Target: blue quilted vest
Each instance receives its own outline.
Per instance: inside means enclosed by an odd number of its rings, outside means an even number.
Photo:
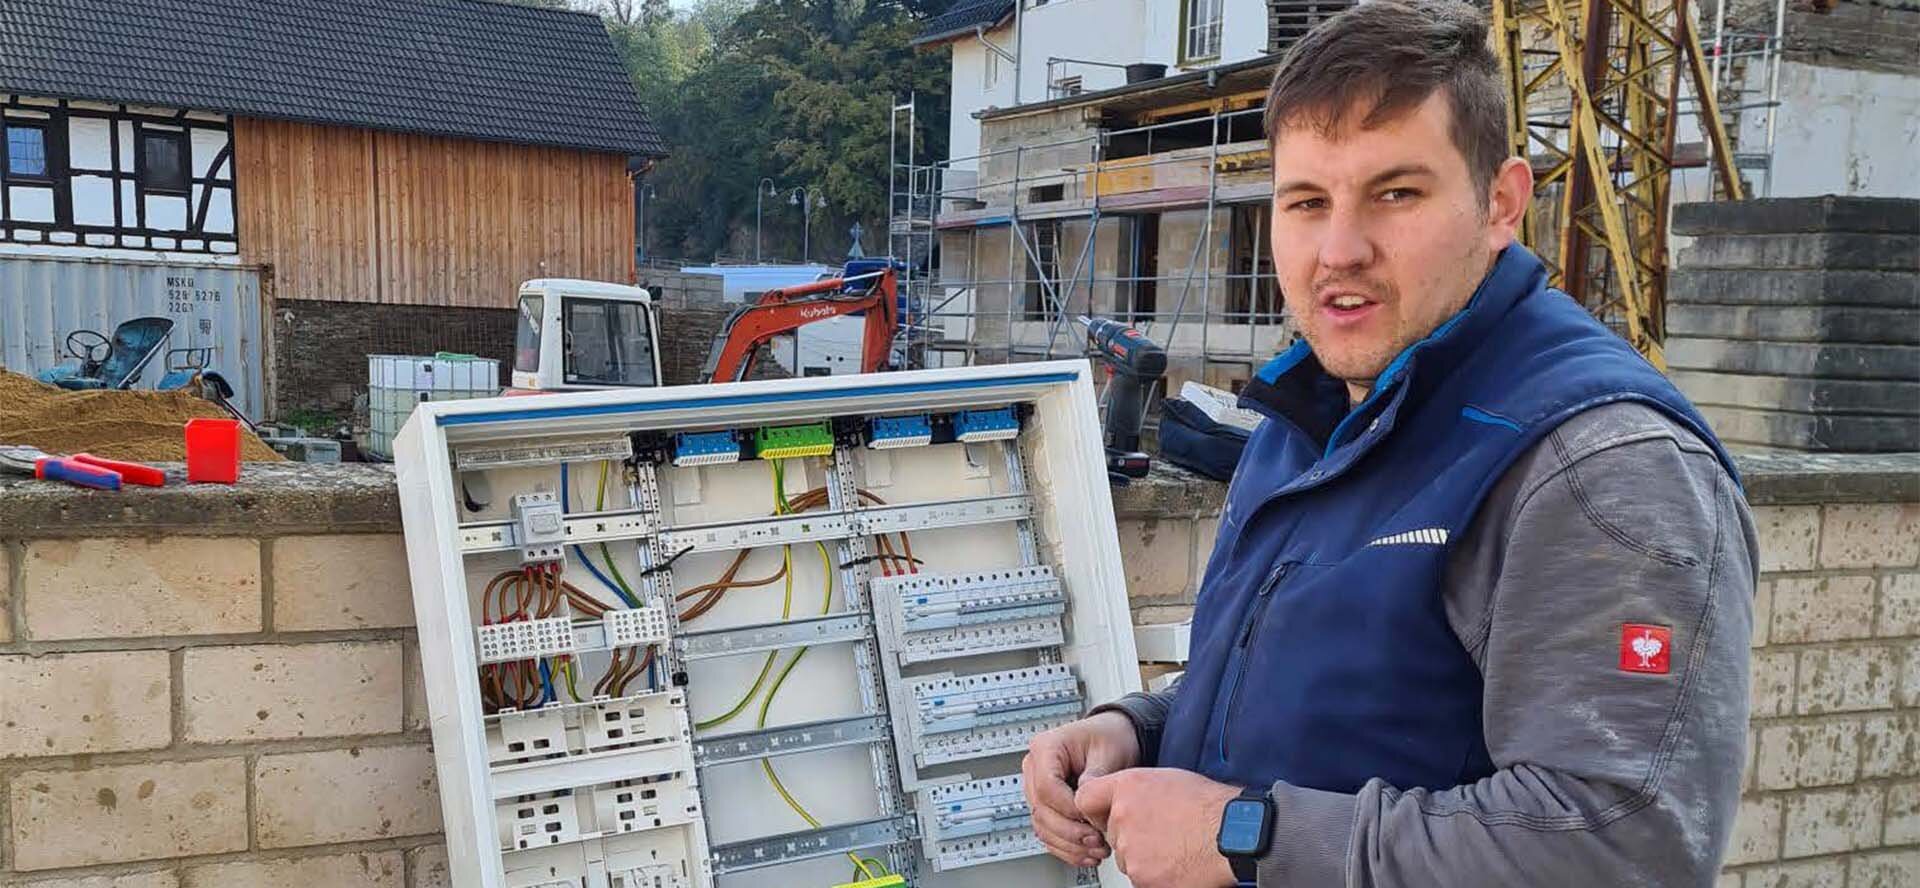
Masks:
[[[1505,249],[1464,310],[1394,358],[1367,399],[1350,410],[1345,386],[1325,373],[1303,341],[1271,361],[1248,386],[1240,403],[1269,417],[1251,437],[1233,480],[1195,610],[1190,662],[1164,732],[1156,764],[1193,770],[1234,785],[1288,784],[1352,794],[1375,776],[1398,788],[1445,788],[1478,781],[1494,770],[1482,735],[1482,677],[1447,621],[1441,596],[1447,557],[1504,469],[1572,414],[1612,401],[1638,401],[1663,411],[1713,446],[1731,474],[1735,469],[1704,421],[1662,374],[1564,294],[1546,287],[1544,266],[1518,244]]]

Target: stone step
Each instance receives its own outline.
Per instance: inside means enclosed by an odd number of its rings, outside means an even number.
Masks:
[[[1896,271],[1920,271],[1920,236],[1903,234],[1801,233],[1797,234],[1743,234],[1698,236],[1678,253],[1676,268],[1751,268],[1862,269]]]
[[[1745,445],[1796,450],[1865,453],[1908,452],[1920,450],[1920,417],[1909,418],[1820,415],[1702,405],[1698,408],[1718,437],[1730,447]]]
[[[1688,236],[1715,234],[1823,232],[1843,231],[1869,233],[1920,234],[1920,202],[1909,198],[1827,197],[1757,199],[1742,201],[1719,201],[1675,205],[1670,223],[1673,233]]]
[[[1746,374],[1847,379],[1910,381],[1920,379],[1920,347],[1896,345],[1836,345],[1679,337],[1670,337],[1664,346],[1667,363],[1673,369],[1721,371]]]
[[[1920,345],[1920,311],[1855,307],[1817,307],[1669,304],[1665,331],[1670,336],[1807,342],[1873,344]]]
[[[1869,270],[1676,269],[1670,271],[1667,296],[1670,304],[1798,305],[1854,305],[1920,309],[1920,274]]]
[[[1746,375],[1693,370],[1672,370],[1669,378],[1697,405],[1783,410],[1797,413],[1920,416],[1920,381],[1909,382],[1845,380]]]

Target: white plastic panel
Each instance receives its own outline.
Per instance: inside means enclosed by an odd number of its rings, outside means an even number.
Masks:
[[[1036,648],[1055,647],[1064,642],[1063,615],[1067,603],[1064,591],[1050,566],[1040,565],[953,575],[919,573],[877,578],[871,581],[876,608],[888,614],[894,656],[902,665]]]
[[[1018,785],[1019,755],[1032,735],[1139,686],[1089,369],[1078,361],[421,404],[395,444],[453,883],[476,888],[827,888],[850,881],[848,850],[902,873],[915,888],[1125,886],[1112,866],[1080,873],[1046,856],[1031,835]],[[757,458],[673,466],[676,436],[727,431],[748,442],[758,427],[833,423],[832,452],[771,462]],[[928,439],[890,450],[866,447],[872,416],[929,416]],[[956,443],[953,413],[1010,409],[1019,422]]]
[[[1046,849],[1031,829],[1030,810],[1023,793],[1022,776],[1014,775],[930,786],[921,793],[921,829],[927,857],[938,872],[1044,854]]]
[[[1079,716],[1082,698],[1078,681],[1069,665],[1052,665],[1021,669],[962,675],[943,674],[910,682],[913,705],[914,759],[924,766],[1022,752],[1031,736]]]

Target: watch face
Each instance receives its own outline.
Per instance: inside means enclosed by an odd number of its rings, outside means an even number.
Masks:
[[[1250,799],[1234,799],[1225,806],[1218,838],[1219,849],[1224,853],[1245,854],[1256,854],[1261,847],[1266,826],[1265,821],[1266,807],[1258,801]]]

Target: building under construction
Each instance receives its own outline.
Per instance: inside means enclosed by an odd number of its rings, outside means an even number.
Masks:
[[[1348,4],[1271,1],[1268,54],[1082,92],[1080,77],[1058,78],[1070,60],[1048,57],[1046,97],[969,113],[978,128],[978,152],[924,165],[913,160],[911,103],[898,109],[891,248],[912,266],[916,347],[930,366],[1078,355],[1083,342],[1072,318],[1083,313],[1128,319],[1170,351],[1169,390],[1190,378],[1232,391],[1291,339],[1269,254],[1271,160],[1261,123],[1265,93],[1282,50],[1310,24]],[[1795,27],[1825,13],[1779,3],[1688,4],[1682,0],[1506,0],[1494,4],[1495,39],[1514,86],[1513,148],[1531,159],[1540,184],[1523,238],[1559,272],[1556,281],[1661,364],[1667,264],[1675,243],[1666,221],[1673,202],[1765,194],[1773,186],[1777,116],[1788,102],[1781,84],[1782,51]],[[996,52],[992,29],[1018,25],[1010,2],[970,33]],[[1857,114],[1856,130],[1884,124]]]

